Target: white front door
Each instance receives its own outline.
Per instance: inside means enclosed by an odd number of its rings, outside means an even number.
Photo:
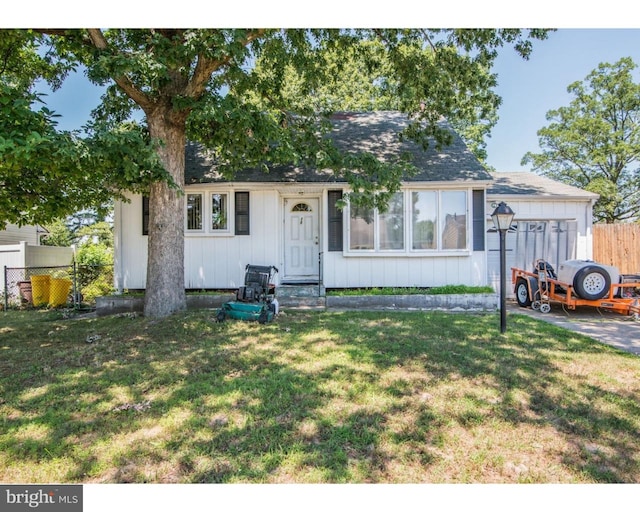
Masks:
[[[284,242],[284,264],[285,270],[283,276],[284,280],[301,281],[318,279],[319,237],[319,198],[289,198],[284,200],[284,227],[285,231]]]

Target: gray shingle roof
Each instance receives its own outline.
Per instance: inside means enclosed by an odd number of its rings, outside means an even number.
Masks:
[[[598,195],[536,174],[532,172],[500,172],[492,174],[493,182],[487,190],[487,195],[514,196],[520,196],[524,195],[541,197],[554,198],[596,199],[599,197]]]
[[[408,123],[407,116],[398,112],[380,111],[367,113],[341,113],[333,118],[334,130],[332,134],[336,143],[344,150],[371,152],[383,161],[389,161],[406,151],[413,155],[413,163],[420,171],[406,180],[413,182],[436,182],[451,181],[462,182],[491,180],[491,176],[466,146],[460,137],[455,133],[451,144],[438,151],[431,147],[426,151],[411,141],[400,142],[398,134]],[[316,169],[291,166],[272,167],[268,174],[258,169],[249,169],[237,173],[233,181],[237,182],[306,183],[316,183],[345,181],[335,177],[330,169]],[[215,163],[200,146],[190,142],[186,149],[185,184],[227,182],[217,170]]]

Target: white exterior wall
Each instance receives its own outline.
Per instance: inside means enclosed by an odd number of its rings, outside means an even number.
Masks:
[[[130,196],[130,202],[126,203],[116,201],[114,207],[114,286],[120,291],[128,289],[141,289],[145,287],[147,258],[147,237],[142,235],[142,195]]]
[[[473,286],[486,285],[486,258],[484,252],[472,252],[464,256],[371,257],[345,257],[339,252],[325,252],[323,284],[328,288],[387,287],[429,287],[462,284]]]
[[[243,284],[246,264],[277,266],[281,271],[274,279],[279,285],[284,263],[284,199],[291,198],[319,197],[320,201],[320,232],[319,249],[322,253],[321,282],[328,288],[365,287],[426,287],[459,284],[478,286],[487,284],[487,260],[485,251],[459,251],[454,254],[436,253],[427,254],[372,255],[328,251],[327,191],[339,187],[327,185],[282,185],[278,191],[259,185],[247,187],[239,185],[232,186],[208,185],[189,187],[188,192],[228,192],[231,198],[235,190],[250,192],[250,236],[234,236],[232,228],[230,233],[185,233],[185,287],[189,289],[234,289]],[[114,225],[115,239],[115,285],[118,290],[146,288],[147,237],[142,235],[142,197],[133,195],[130,203],[116,203]],[[468,247],[472,246],[472,221],[468,220]],[[348,221],[345,210],[344,230],[345,234],[344,248],[348,247],[346,236]],[[471,189],[469,189],[469,216],[471,212]]]
[[[251,189],[244,187],[235,190],[250,191],[250,236],[234,236],[233,231],[224,234],[200,233],[185,233],[185,289],[233,289],[243,284],[246,264],[278,266],[280,256],[278,251],[280,236],[279,194],[272,190]],[[147,236],[142,235],[142,196],[133,196],[130,203],[116,203],[114,220],[115,244],[115,285],[118,290],[133,289],[144,289],[146,285],[147,245]],[[228,188],[215,188],[210,186],[196,189],[208,193],[214,191],[229,192],[232,197],[234,189]]]
[[[23,241],[33,246],[36,245],[40,245],[40,242],[38,234],[38,227],[33,225],[18,226],[14,224],[7,224],[5,230],[0,231],[0,245],[18,244]]]
[[[489,215],[494,211],[490,204],[500,201],[505,201],[515,213],[515,220],[575,220],[577,224],[578,235],[577,242],[577,259],[591,259],[593,254],[592,246],[593,238],[592,201],[583,199],[557,199],[553,200],[537,197],[524,198],[513,196],[498,197],[494,196],[488,196],[488,204],[486,210]]]
[[[495,203],[505,201],[515,213],[514,222],[523,221],[575,221],[577,229],[575,243],[577,259],[591,259],[593,254],[592,247],[593,238],[592,227],[592,201],[577,198],[553,199],[530,196],[504,196],[488,195],[486,211],[489,216],[495,208]],[[498,291],[500,282],[499,257],[499,236],[497,232],[487,233],[488,283]],[[514,233],[506,233],[506,272],[507,292],[509,297],[513,297],[513,291],[511,285],[511,267],[516,266],[516,242]],[[487,229],[493,228],[492,220],[488,216]],[[533,262],[524,270],[533,271]]]

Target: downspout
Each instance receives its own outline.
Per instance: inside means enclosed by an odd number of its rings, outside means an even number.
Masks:
[[[122,202],[118,200],[115,202],[114,215],[114,286],[117,294],[121,294],[123,292],[121,275],[122,263]]]
[[[587,245],[587,259],[592,261],[593,257],[593,209],[595,204],[600,197],[590,200],[590,206],[585,213],[586,217],[585,222],[586,227]]]

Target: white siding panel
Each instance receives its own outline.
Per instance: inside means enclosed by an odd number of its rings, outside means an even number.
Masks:
[[[250,235],[246,236],[208,234],[200,235],[186,235],[185,240],[185,287],[191,289],[233,289],[243,284],[246,264],[277,266],[278,258],[276,226],[278,198],[276,192],[266,191],[250,191]]]
[[[114,278],[116,288],[120,290],[133,289],[144,289],[146,282],[147,248],[147,236],[142,236],[142,196],[130,196],[130,203],[117,203],[114,212],[114,226],[115,248],[114,255],[115,261]]]
[[[250,236],[243,236],[211,234],[185,235],[185,287],[194,289],[213,288],[236,288],[243,283],[246,264],[269,265],[278,265],[278,237],[274,234],[278,230],[276,223],[278,204],[278,194],[273,191],[250,191]],[[147,236],[142,236],[142,196],[132,196],[130,203],[119,203],[115,210],[116,252],[116,286],[120,289],[142,289],[146,286]]]
[[[592,254],[592,217],[591,202],[583,200],[543,200],[533,197],[528,198],[504,198],[505,202],[510,206],[515,213],[514,222],[535,221],[567,221],[570,233],[557,235],[557,243],[563,247],[558,247],[554,237],[549,238],[551,245],[546,249],[551,259],[553,254],[560,253],[566,248],[569,254],[576,254],[571,256],[580,259],[589,259]],[[511,282],[511,266],[523,267],[527,270],[533,270],[533,260],[544,256],[533,252],[538,251],[530,238],[526,247],[524,232],[516,233],[509,232],[506,236],[506,279],[508,296],[513,297]],[[499,233],[493,232],[487,234],[487,263],[488,273],[487,277],[489,284],[498,290],[500,281],[499,268],[500,259],[499,248]],[[497,197],[488,197],[488,204],[485,210],[490,214],[493,210],[492,203],[501,199]],[[491,229],[493,225],[490,217],[487,221],[487,229]],[[541,252],[542,245],[538,244]]]
[[[452,284],[464,284],[472,286],[486,285],[486,269],[482,252],[468,256],[433,257],[343,257],[340,252],[325,253],[325,262],[324,285],[328,288],[385,287],[431,287]]]
[[[18,226],[14,224],[7,224],[5,230],[0,231],[0,245],[18,244],[20,242],[26,242],[32,246],[39,245],[38,232],[38,227],[33,225]]]

